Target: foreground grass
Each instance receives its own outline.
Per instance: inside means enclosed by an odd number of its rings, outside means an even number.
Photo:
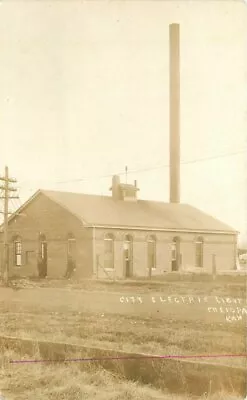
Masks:
[[[66,291],[57,293],[55,287],[60,285],[64,287],[69,284],[71,288],[94,290],[115,291],[117,290],[126,291],[130,289],[134,292],[150,290],[154,293],[153,284],[149,282],[139,283],[135,282],[121,283],[86,282],[48,281],[33,282],[24,280],[18,282],[19,287],[27,284],[41,286],[54,286],[54,290],[50,291],[49,298],[44,298],[42,289],[35,291],[35,295],[39,296],[40,302],[33,305],[33,292],[22,301],[21,296],[15,302],[14,293],[10,288],[11,296],[6,300],[0,302],[0,334],[31,339],[65,342],[95,347],[156,355],[168,355],[235,354],[246,353],[246,334],[244,324],[231,324],[211,322],[208,315],[207,320],[203,320],[198,313],[198,319],[190,320],[190,313],[177,315],[175,310],[165,317],[157,319],[154,314],[140,317],[136,316],[113,314],[105,312],[82,313],[80,292],[76,290],[77,295],[66,298]],[[243,298],[245,285],[229,283],[225,286],[216,282],[165,282],[157,285],[156,290],[162,290],[167,294],[196,294],[210,295],[214,293],[223,296],[239,296]],[[210,362],[232,365],[245,366],[245,358],[224,357],[204,360]],[[54,305],[53,298],[61,295],[61,304],[60,300]]]
[[[202,277],[195,275],[181,275],[181,277],[171,274],[169,279],[167,278],[160,281],[151,280],[121,281],[111,281],[107,280],[103,281],[87,280],[69,280],[59,279],[61,280],[47,279],[43,280],[27,279],[11,280],[11,287],[21,288],[32,287],[66,288],[90,291],[113,292],[119,292],[123,293],[130,292],[141,293],[154,292],[162,292],[168,295],[176,295],[180,294],[185,295],[213,295],[231,297],[239,297],[247,299],[247,294],[246,290],[247,286],[247,276],[225,277],[218,277],[218,281],[213,281],[209,275],[205,281]]]
[[[87,400],[91,399],[100,400],[190,400],[194,399],[209,400],[241,400],[238,396],[222,393],[224,392],[200,397],[193,397],[173,395],[145,386],[124,380],[102,369],[97,368],[89,364],[87,370],[82,371],[77,363],[64,364],[23,364],[13,365],[8,362],[13,359],[20,359],[21,356],[9,350],[2,353],[0,365],[0,392],[9,400]]]
[[[32,305],[32,294],[29,301],[5,299],[0,303],[0,334],[37,340],[58,341],[125,351],[159,355],[164,354],[219,354],[246,353],[246,335],[244,326],[233,324],[213,323],[209,321],[195,320],[188,320],[188,316],[182,314],[176,319],[172,314],[162,319],[157,319],[153,316],[139,317],[134,316],[103,313],[82,313],[79,301],[75,308],[64,307],[64,301],[54,307],[52,300],[56,286],[65,287],[68,282],[43,281],[34,285],[55,287],[51,299],[42,303],[42,288],[40,292],[40,303],[39,307]],[[8,359],[20,359],[20,355],[10,352],[6,353],[3,348],[0,364],[0,387],[7,400],[27,400],[31,399],[46,400],[80,400],[85,399],[108,400],[191,400],[197,398],[169,394],[132,382],[128,382],[104,370],[89,365],[87,370],[82,370],[77,363],[65,364],[9,364]],[[155,285],[151,283],[139,284],[135,283],[121,284],[113,284],[69,282],[69,287],[75,289],[127,292],[132,291],[143,293],[147,291],[161,290],[168,294],[196,294],[240,297],[244,298],[246,294],[244,286],[232,284],[219,287],[219,283],[175,282]],[[199,398],[203,400],[241,400],[237,397],[222,393],[210,395]],[[246,363],[243,358],[213,359],[213,361],[233,365],[241,365]],[[19,281],[19,285],[24,285],[28,283]],[[35,357],[40,360],[38,352]]]
[[[177,355],[224,354],[238,354],[246,352],[245,327],[231,324],[226,331],[226,324],[205,324],[201,321],[191,321],[178,319],[157,320],[153,317],[139,318],[131,316],[104,314],[94,314],[71,312],[48,312],[33,310],[31,306],[22,313],[16,312],[15,307],[10,304],[6,306],[0,306],[0,334],[24,338],[57,342],[64,342],[102,348],[157,355]],[[245,358],[225,358],[201,359],[205,361],[230,365],[245,366]]]

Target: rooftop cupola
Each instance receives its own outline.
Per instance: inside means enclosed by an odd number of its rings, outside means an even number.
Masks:
[[[112,186],[110,189],[112,192],[112,198],[115,200],[133,201],[137,201],[137,193],[139,190],[137,187],[137,182],[135,179],[134,184],[122,183],[121,184],[119,176],[115,175],[114,175],[112,179]]]

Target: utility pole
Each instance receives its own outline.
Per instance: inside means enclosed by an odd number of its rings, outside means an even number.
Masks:
[[[9,200],[12,199],[17,199],[20,197],[16,196],[10,196],[11,191],[16,193],[17,189],[9,186],[10,183],[16,183],[16,179],[10,178],[9,177],[9,173],[7,165],[5,168],[5,175],[4,177],[0,177],[0,181],[3,181],[3,185],[1,186],[0,187],[3,191],[3,197],[1,197],[4,201],[4,212],[3,210],[4,218],[4,236],[3,243],[4,249],[3,256],[4,254],[3,260],[3,264],[2,273],[3,279],[6,284],[8,283],[9,275],[9,264],[8,243],[8,217],[10,213],[9,212]]]
[[[125,178],[126,182],[125,182],[127,185],[127,180],[128,170],[128,166],[125,166]]]

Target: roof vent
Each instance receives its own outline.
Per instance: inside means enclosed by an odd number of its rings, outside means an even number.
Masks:
[[[126,184],[120,183],[120,179],[119,176],[115,175],[112,179],[112,186],[110,189],[112,192],[112,198],[115,200],[133,201],[137,201],[137,193],[139,190],[137,187],[137,182],[135,179],[134,184],[135,185],[124,183]]]

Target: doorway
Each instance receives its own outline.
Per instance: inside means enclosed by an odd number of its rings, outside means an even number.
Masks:
[[[45,278],[47,275],[47,264],[48,256],[47,258],[48,252],[48,248],[46,239],[45,235],[41,234],[39,238],[39,254],[38,265],[39,277],[41,278]]]
[[[179,271],[180,265],[180,238],[178,237],[174,237],[172,243],[172,251],[171,264],[172,262],[171,269],[173,271]]]
[[[71,278],[74,273],[75,273],[76,269],[76,240],[73,234],[71,233],[69,233],[67,239],[67,268],[65,274],[65,278]]]
[[[67,243],[67,262],[70,258],[71,259],[74,261],[72,262],[76,262],[76,240],[73,234],[71,233],[68,234]]]
[[[128,235],[125,236],[124,247],[124,264],[125,274],[125,278],[129,278],[132,277],[133,273],[133,240],[132,236]]]
[[[203,239],[200,235],[196,240],[195,247],[195,264],[197,268],[203,268]]]

